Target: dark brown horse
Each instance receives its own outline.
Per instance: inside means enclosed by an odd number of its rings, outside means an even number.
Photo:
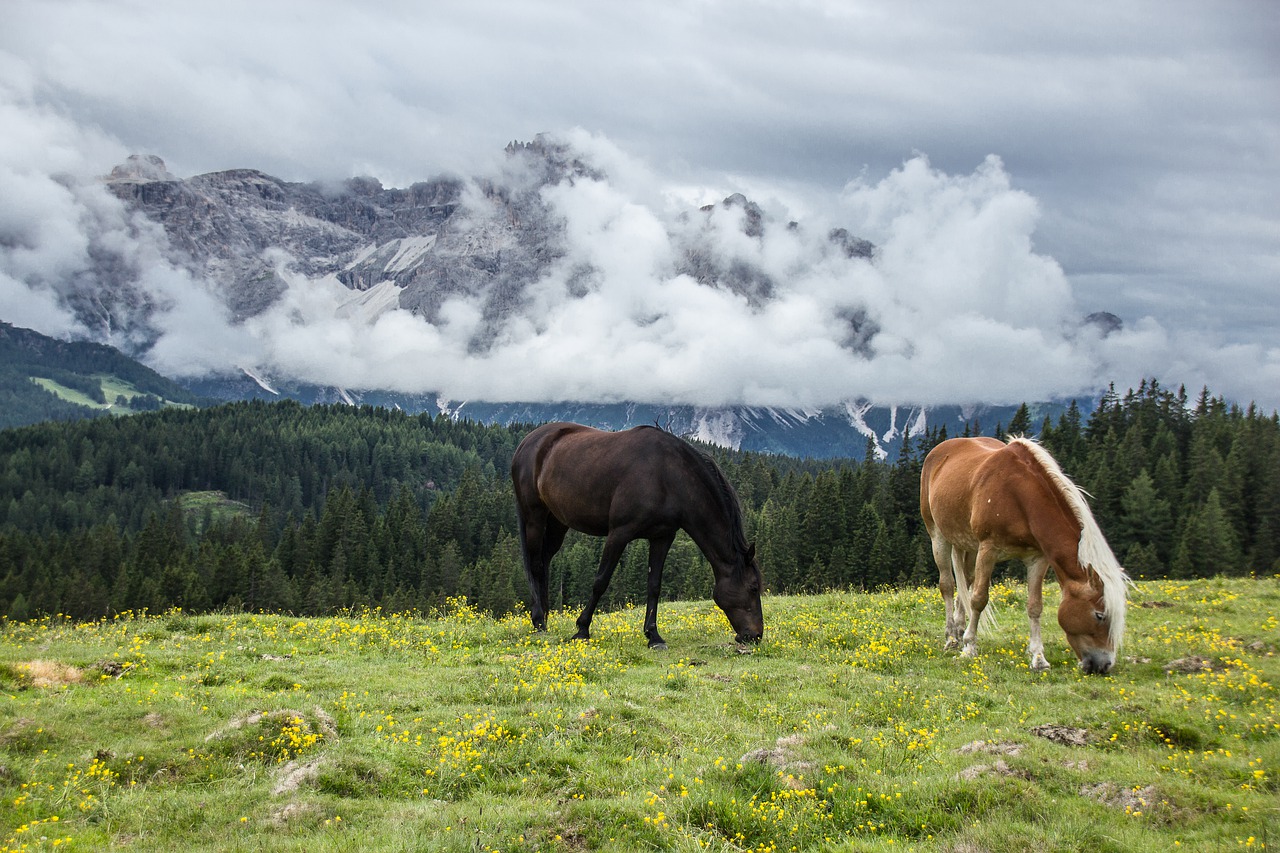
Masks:
[[[977,627],[988,602],[991,575],[997,561],[1023,557],[1027,562],[1030,639],[1028,649],[1033,670],[1048,669],[1040,632],[1043,580],[1052,566],[1062,591],[1057,617],[1083,671],[1105,673],[1111,669],[1124,632],[1127,576],[1108,546],[1081,493],[1046,450],[1032,441],[1016,437],[1006,444],[991,438],[956,438],[939,443],[925,458],[921,481],[921,513],[932,543],[946,615],[946,648],[961,646],[963,656],[975,655]],[[952,602],[959,585],[959,603]]]
[[[622,432],[607,432],[572,423],[549,423],[534,430],[520,444],[511,462],[524,564],[532,595],[531,616],[535,630],[547,630],[549,565],[569,529],[607,538],[587,605],[578,618],[575,639],[588,639],[591,620],[627,544],[636,538],[649,540],[647,598],[644,631],[650,647],[666,647],[657,629],[657,610],[665,559],[678,531],[685,530],[709,561],[714,572],[713,600],[725,613],[740,642],[757,642],[764,634],[761,601],[762,578],[753,546],[746,543],[737,496],[712,460],[686,442],[655,427],[638,427]]]

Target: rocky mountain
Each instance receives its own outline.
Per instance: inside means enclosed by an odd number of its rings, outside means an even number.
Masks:
[[[570,297],[597,293],[604,275],[591,258],[573,254],[564,211],[547,202],[556,189],[604,180],[604,174],[564,142],[540,136],[528,143],[510,143],[502,176],[480,179],[442,176],[397,190],[368,177],[333,183],[294,183],[246,168],[179,179],[155,156],[132,156],[103,179],[103,185],[125,207],[125,223],[99,227],[88,251],[92,267],[57,285],[66,305],[91,335],[142,358],[163,334],[156,320],[170,297],[154,281],[161,266],[165,275],[195,282],[227,310],[233,323],[249,323],[280,303],[294,280],[336,282],[352,294],[337,310],[357,314],[364,325],[393,309],[404,309],[435,326],[450,299],[463,296],[480,314],[465,343],[468,353],[486,353],[537,295],[535,287],[555,265]],[[434,393],[404,394],[371,388],[342,388],[306,383],[252,364],[237,364],[238,374],[219,373],[184,382],[198,394],[223,399],[288,396],[301,400],[384,404],[491,422],[578,420],[612,428],[652,422],[723,446],[818,457],[894,454],[903,434],[945,424],[953,434],[978,421],[988,430],[1011,419],[1014,408],[878,409],[852,401],[826,409],[571,403],[494,403],[440,399]],[[675,249],[665,274],[729,293],[755,311],[775,298],[781,283],[746,251],[723,251],[726,240],[757,247],[776,229],[795,232],[802,224],[773,221],[758,204],[738,193],[689,212],[670,239]],[[874,258],[875,246],[840,227],[815,234],[820,263],[847,263]],[[838,310],[839,346],[861,357],[872,357],[879,328],[867,312],[856,308]]]
[[[441,177],[399,189],[386,188],[374,178],[356,178],[333,184],[287,182],[255,170],[239,169],[177,179],[157,156],[133,156],[105,177],[105,186],[145,223],[160,225],[170,262],[211,285],[239,321],[257,315],[283,293],[282,269],[313,279],[331,275],[354,292],[372,292],[361,304],[407,309],[434,324],[444,301],[454,295],[480,296],[486,324],[472,346],[482,349],[536,281],[567,252],[563,220],[544,202],[543,189],[562,183],[604,177],[565,144],[539,136],[533,142],[507,145],[508,168],[504,182]],[[127,329],[146,341],[147,297],[129,284],[139,273],[105,247],[99,253],[102,272],[75,301],[78,317],[88,325]],[[723,288],[755,301],[767,298],[776,287],[769,275],[741,258],[727,261],[696,238],[685,243],[674,274],[687,273],[705,286]],[[743,213],[743,234],[758,239],[769,225],[758,205],[735,193],[719,205]],[[875,247],[836,228],[827,236],[833,251],[849,257],[871,257]],[[598,271],[584,263],[573,271],[568,285],[585,291]],[[718,206],[709,204],[700,211],[706,215]]]

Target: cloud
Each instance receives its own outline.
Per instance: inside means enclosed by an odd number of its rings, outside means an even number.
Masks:
[[[504,322],[488,347],[475,348],[488,323],[481,294],[455,295],[445,301],[434,324],[401,309],[368,313],[351,306],[384,298],[352,293],[332,278],[309,280],[280,267],[289,286],[280,302],[225,337],[242,341],[237,362],[261,371],[345,387],[439,392],[449,399],[501,401],[580,400],[817,407],[859,398],[883,404],[1013,402],[1092,394],[1118,375],[1137,379],[1160,373],[1176,350],[1167,331],[1152,319],[1108,335],[1085,323],[1060,265],[1033,249],[1039,205],[1012,183],[999,158],[989,157],[967,175],[948,175],[916,156],[880,181],[856,181],[844,188],[835,207],[851,230],[875,238],[876,258],[850,257],[827,237],[836,221],[795,222],[765,213],[759,229],[748,228],[746,203],[719,204],[707,212],[672,206],[642,165],[599,137],[574,133],[580,154],[596,153],[625,178],[578,179],[543,189],[543,203],[563,226],[564,256],[526,290],[520,308]],[[740,266],[768,285],[755,291],[699,282],[684,270],[691,245],[710,255],[706,265],[723,271]],[[1195,378],[1221,357],[1203,340],[1174,362]],[[157,346],[174,365],[183,340],[208,340],[180,325]],[[1230,364],[1272,357],[1258,350],[1232,353]]]
[[[504,142],[565,128],[610,180],[550,199],[574,231],[570,252],[579,265],[552,269],[498,346],[481,353],[454,346],[484,328],[482,306],[455,298],[442,326],[383,314],[370,327],[435,380],[469,394],[491,370],[517,371],[520,359],[542,358],[537,386],[546,392],[631,387],[713,398],[816,400],[856,385],[884,399],[991,393],[1022,396],[1150,372],[1275,406],[1273,341],[1280,337],[1280,245],[1275,197],[1280,191],[1280,15],[1271,3],[1174,4],[1127,0],[1060,16],[1029,3],[925,4],[908,16],[889,1],[599,4],[576,0],[478,0],[470,5],[196,2],[144,8],[128,2],[11,0],[0,36],[0,192],[0,317],[68,335],[79,331],[57,288],[85,271],[90,246],[114,244],[139,273],[145,298],[167,307],[156,363],[192,371],[238,358],[305,365],[310,332],[273,313],[241,327],[217,315],[204,282],[183,275],[143,226],[110,207],[91,181],[131,152],[160,153],[178,175],[249,166],[292,180],[328,180],[369,173],[396,187],[441,173],[497,175]],[[774,293],[699,290],[679,275],[681,254],[693,238],[713,244],[721,262],[747,264]],[[335,351],[311,355],[340,375],[375,378],[392,370],[359,332],[331,327]],[[777,223],[801,222],[753,244],[730,221],[741,209],[681,220],[677,213],[741,191]],[[827,251],[826,228],[843,226],[881,246],[876,264],[860,265]],[[344,298],[322,283],[295,282],[286,301],[308,317]],[[1077,318],[1107,310],[1125,319],[1124,331],[1095,341]],[[690,320],[660,303],[680,296],[710,313]],[[575,374],[553,363],[566,345],[583,363]],[[586,281],[596,292],[568,300]]]

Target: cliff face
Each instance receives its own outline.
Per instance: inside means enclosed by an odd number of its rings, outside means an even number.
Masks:
[[[168,261],[206,283],[239,321],[254,316],[278,298],[286,286],[284,276],[291,273],[310,278],[330,276],[358,292],[389,283],[398,290],[398,305],[435,323],[442,302],[454,294],[480,298],[491,332],[519,302],[524,290],[564,253],[563,227],[541,200],[542,187],[595,174],[563,147],[538,141],[508,146],[516,182],[508,185],[443,176],[402,189],[389,189],[373,178],[357,178],[335,184],[290,183],[254,170],[238,169],[178,180],[158,157],[133,157],[105,179],[106,187],[135,214],[135,228],[153,223],[163,229]],[[128,264],[104,260],[87,293],[72,294],[79,318],[92,328],[146,325],[146,306],[130,295]],[[103,311],[111,315],[113,323],[103,324]],[[483,334],[474,346],[486,345]]]
[[[353,292],[394,285],[397,296],[393,304],[436,323],[443,302],[459,294],[480,303],[484,323],[470,346],[479,351],[489,346],[507,318],[521,307],[527,289],[568,253],[564,220],[548,203],[544,192],[561,184],[606,178],[566,145],[541,137],[507,146],[508,167],[500,180],[439,177],[402,189],[386,188],[374,178],[357,178],[333,184],[288,182],[252,169],[236,169],[178,180],[158,157],[132,157],[104,179],[107,189],[126,205],[135,231],[158,229],[153,241],[172,266],[202,282],[239,322],[255,316],[281,296],[291,275],[313,279],[331,276]],[[696,216],[709,217],[718,208],[740,217],[742,235],[758,242],[768,227],[797,227],[770,223],[759,206],[737,193],[718,204],[688,213],[685,232],[674,239],[681,251],[671,274],[687,274],[703,285],[730,290],[757,305],[773,297],[777,282],[747,259],[727,257],[710,246],[708,232],[698,230]],[[140,352],[148,340],[149,292],[132,284],[141,274],[136,262],[104,248],[89,279],[71,289],[69,300],[86,326],[110,331],[111,341]],[[873,247],[840,229],[828,235],[832,253],[869,258]],[[568,291],[584,296],[600,272],[584,262],[569,271]]]

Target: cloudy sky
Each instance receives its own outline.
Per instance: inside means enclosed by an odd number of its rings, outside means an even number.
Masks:
[[[1058,6],[1021,2],[849,2],[493,0],[458,2],[190,2],[3,0],[0,60],[0,318],[55,334],[75,332],[44,283],[76,273],[79,224],[105,201],[65,193],[69,175],[89,180],[135,152],[158,154],[179,177],[245,166],[297,181],[372,175],[395,187],[443,173],[495,173],[506,142],[547,131],[576,139],[614,166],[606,194],[558,201],[600,269],[626,269],[582,217],[610,210],[644,235],[670,226],[669,207],[705,203],[741,190],[779,218],[843,225],[883,247],[880,269],[847,272],[795,261],[801,246],[775,246],[778,271],[801,270],[774,311],[733,313],[732,305],[698,305],[726,316],[719,362],[704,367],[725,400],[826,404],[843,394],[889,402],[965,402],[943,396],[980,394],[973,367],[999,398],[1081,394],[1111,379],[1123,386],[1149,376],[1280,407],[1280,5],[1273,2],[1109,2]],[[875,358],[855,364],[809,340],[836,286],[857,292],[884,331]],[[450,335],[404,343],[400,353],[444,359],[465,395],[482,396],[486,373],[529,362],[539,347],[533,331],[489,362],[445,357]],[[237,340],[280,365],[300,346],[266,320]],[[619,285],[655,303],[683,293],[681,283],[652,277],[628,284],[622,271]],[[1125,331],[1102,341],[1071,324],[1095,310],[1119,315]],[[752,350],[770,351],[764,383],[725,379],[731,363],[752,365]],[[596,311],[581,319],[624,323],[612,347],[650,349],[655,339],[627,339],[625,317]],[[684,376],[703,350],[673,346]],[[386,361],[367,341],[342,356]],[[395,317],[380,332],[412,336]],[[684,328],[676,316],[665,340]]]

